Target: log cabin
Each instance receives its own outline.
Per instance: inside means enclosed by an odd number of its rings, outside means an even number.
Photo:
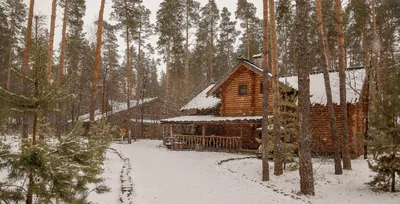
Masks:
[[[121,130],[126,130],[126,134],[129,134],[129,130],[132,134],[132,138],[139,139],[161,139],[162,131],[160,120],[167,117],[163,110],[164,106],[163,102],[157,97],[153,98],[146,98],[142,100],[137,104],[136,100],[130,101],[130,106],[128,109],[126,102],[111,102],[110,108],[103,115],[99,109],[95,111],[95,121],[106,118],[108,123],[112,125],[115,129],[115,136],[120,136]],[[85,127],[88,127],[90,122],[89,113],[79,116],[78,121],[83,122]]]
[[[246,59],[240,59],[238,64],[229,71],[216,84],[211,84],[199,94],[181,108],[183,116],[160,120],[167,130],[164,137],[172,138],[182,144],[183,148],[193,149],[198,148],[213,150],[233,150],[237,151],[256,150],[259,145],[255,139],[260,136],[260,131],[262,116],[262,84],[263,70],[254,63]],[[311,73],[310,78],[310,98],[311,102],[310,113],[313,154],[329,154],[333,153],[332,137],[324,84],[323,73]],[[363,98],[365,69],[347,69],[346,74],[347,101],[349,124],[349,138],[352,157],[356,157],[363,154],[362,144],[356,135],[364,131],[364,111],[365,107]],[[339,83],[338,72],[330,71],[330,76],[333,100],[339,137],[342,137],[341,129],[339,97]],[[280,87],[287,87],[290,93],[297,95],[297,76],[279,77]],[[272,118],[272,90],[271,83],[269,83],[269,112]],[[288,143],[296,138],[282,139]],[[289,93],[281,91],[281,97]]]

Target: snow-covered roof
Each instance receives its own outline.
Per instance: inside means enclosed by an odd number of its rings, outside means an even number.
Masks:
[[[109,116],[119,112],[127,110],[127,103],[125,102],[112,102],[112,105],[113,111],[108,111],[108,112],[103,115],[105,116]],[[89,113],[79,116],[78,120],[84,122],[89,122],[90,120],[90,113]],[[94,121],[96,121],[103,118],[103,116],[100,109],[96,110],[95,111],[95,116]],[[148,98],[141,100],[139,100],[139,105],[150,102],[158,98],[156,97],[154,98]],[[137,103],[137,101],[135,100],[131,100],[130,103],[130,108],[136,107]]]
[[[183,116],[172,118],[165,119],[161,120],[161,123],[165,123],[182,122],[226,122],[245,121],[260,121],[262,118],[262,116],[252,116],[232,117],[225,117],[210,115],[194,115],[192,116]]]
[[[211,85],[210,85],[199,94],[190,101],[180,109],[181,111],[195,109],[199,110],[215,108],[216,107],[220,104],[220,99],[216,97],[211,95],[209,96],[207,96],[207,92],[215,85],[213,84]]]
[[[366,76],[365,69],[347,69],[346,72],[346,95],[347,103],[354,103],[359,102],[362,89],[365,77]],[[311,97],[310,99],[312,104],[320,104],[324,105],[327,103],[325,86],[324,81],[323,73],[310,74],[310,93]],[[339,73],[336,71],[329,73],[331,89],[332,89],[332,98],[334,104],[340,104],[339,79]],[[282,77],[279,79],[282,83],[286,83],[294,89],[298,89],[298,76],[291,76],[289,77]]]
[[[160,120],[155,120],[147,119],[143,119],[143,123],[152,124],[159,124],[160,122]],[[130,119],[130,121],[135,122],[136,122],[136,119]],[[141,123],[141,119],[138,119],[138,122]]]

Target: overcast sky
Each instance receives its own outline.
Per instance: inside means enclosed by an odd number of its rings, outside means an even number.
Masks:
[[[101,0],[86,0],[86,8],[87,6],[86,14],[84,18],[85,26],[84,28],[86,33],[89,40],[95,41],[95,36],[93,36],[97,28],[95,28],[93,23],[98,17],[100,5]],[[52,0],[35,0],[35,14],[47,15],[48,22],[50,20],[51,10],[51,4]],[[155,24],[156,18],[156,13],[159,8],[160,3],[164,0],[143,0],[143,5],[144,5],[151,10],[151,22]],[[61,32],[62,24],[63,10],[58,6],[57,13],[57,17],[55,39],[55,47],[58,47],[59,43],[61,39]],[[232,20],[234,17],[234,11],[236,10],[236,6],[237,0],[216,0],[217,5],[220,11],[223,7],[227,7],[232,14]],[[112,9],[112,0],[106,0],[106,4],[104,16],[104,20],[109,20]],[[254,3],[257,8],[257,16],[261,18],[262,16],[262,0],[247,0],[250,2]],[[156,46],[157,36],[153,36],[150,40],[154,47]],[[120,52],[123,52],[124,48],[124,41],[121,37],[119,40],[121,45]],[[201,4],[202,7],[209,1],[207,0],[198,0]],[[29,0],[24,0],[27,5],[29,6]],[[163,65],[159,68],[163,70]],[[123,56],[123,53],[120,54]]]

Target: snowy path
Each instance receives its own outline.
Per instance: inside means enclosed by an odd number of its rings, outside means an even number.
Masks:
[[[156,147],[162,143],[159,141],[147,141],[143,140],[137,142],[132,145],[125,145],[113,144],[112,147],[120,151],[130,159],[132,167],[132,177],[134,185],[134,203],[141,204],[203,204],[219,203],[240,204],[283,203],[305,203],[301,200],[296,200],[290,197],[275,192],[269,188],[264,188],[258,183],[246,179],[241,176],[228,171],[217,164],[219,161],[234,157],[239,157],[242,155],[224,153],[202,152],[187,152],[169,151],[163,148]]]

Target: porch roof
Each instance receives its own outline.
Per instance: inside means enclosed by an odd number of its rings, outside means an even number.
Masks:
[[[161,120],[161,123],[206,123],[227,122],[239,122],[237,123],[244,122],[261,122],[262,118],[262,116],[252,116],[232,117],[225,117],[210,115],[193,115],[191,116],[182,116],[171,118]]]

